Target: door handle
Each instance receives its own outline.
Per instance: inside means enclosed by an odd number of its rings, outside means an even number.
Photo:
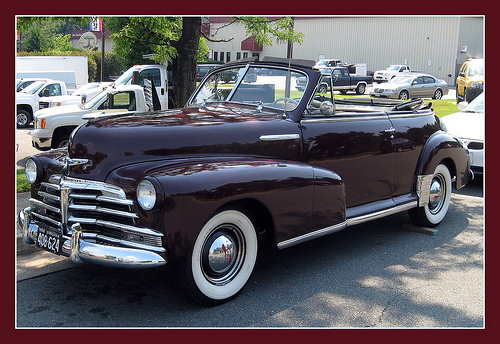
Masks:
[[[385,133],[389,133],[391,134],[390,137],[391,140],[394,139],[394,134],[396,130],[394,127],[390,127],[389,129],[384,130]]]

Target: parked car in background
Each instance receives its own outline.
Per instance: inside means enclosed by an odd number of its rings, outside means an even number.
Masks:
[[[484,59],[470,59],[462,64],[458,75],[456,81],[457,85],[456,96],[457,103],[463,101],[470,102],[481,93],[483,92],[484,86]]]
[[[485,128],[484,121],[484,93],[480,93],[471,103],[463,102],[458,105],[460,112],[444,116],[441,120],[450,134],[461,139],[469,149],[469,154],[471,166],[471,170],[476,174],[483,175],[484,163],[484,132]]]
[[[46,79],[42,81],[36,81],[24,89],[20,92],[16,92],[16,105],[17,111],[16,116],[17,128],[23,128],[28,127],[33,120],[34,113],[39,109],[39,99],[42,97],[47,97],[58,96],[67,94],[66,84],[64,82],[50,79]]]
[[[44,97],[40,98],[39,103],[39,109],[43,109],[52,107],[70,105],[75,105],[82,104],[91,99],[95,96],[103,91],[107,87],[112,84],[110,82],[92,82],[84,85],[78,88],[70,95],[65,95],[50,97]]]
[[[196,81],[199,82],[200,82],[209,71],[213,69],[221,66],[223,64],[203,64],[199,63],[201,64],[197,64],[197,68]]]
[[[396,77],[386,84],[376,86],[370,93],[370,97],[379,97],[405,100],[413,98],[425,98],[440,99],[450,91],[447,83],[428,74],[414,73],[409,73],[402,76]]]
[[[339,66],[335,67],[321,69],[321,73],[325,75],[324,80],[319,87],[319,93],[326,93],[330,88],[330,78],[333,77],[333,88],[335,91],[339,91],[343,94],[350,90],[355,91],[358,95],[364,94],[367,87],[372,85],[372,76],[357,76],[350,74],[348,68],[343,66]],[[303,91],[307,85],[307,81],[305,77],[300,77],[296,79],[296,90]]]
[[[18,78],[20,79],[16,79],[16,92],[20,92],[27,87],[36,81],[41,81],[46,79],[40,78]]]
[[[374,76],[374,82],[380,83],[383,82],[387,82],[401,73],[406,73],[411,72],[411,70],[409,66],[405,65],[389,65],[385,70],[381,70],[375,71]]]

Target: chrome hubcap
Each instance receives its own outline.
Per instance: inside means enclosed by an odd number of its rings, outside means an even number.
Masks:
[[[443,197],[445,193],[444,186],[445,185],[443,180],[441,176],[435,176],[432,182],[430,190],[429,209],[432,213],[438,213],[441,208],[444,202],[444,197]]]
[[[202,254],[202,269],[205,276],[210,282],[216,285],[223,285],[230,282],[236,276],[240,269],[243,262],[244,251],[243,237],[238,227],[231,225],[223,225],[216,229],[211,236],[206,240]]]

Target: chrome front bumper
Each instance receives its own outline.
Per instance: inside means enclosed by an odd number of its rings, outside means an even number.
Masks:
[[[158,254],[150,251],[137,249],[103,245],[85,241],[82,237],[82,233],[80,225],[78,223],[71,226],[71,236],[63,236],[63,242],[61,254],[70,258],[73,263],[78,263],[89,262],[107,266],[138,269],[141,268],[147,268],[161,266],[166,264],[165,259]],[[24,242],[28,244],[35,244],[38,231],[38,227],[31,217],[31,209],[27,207],[19,213],[18,223],[22,229]]]

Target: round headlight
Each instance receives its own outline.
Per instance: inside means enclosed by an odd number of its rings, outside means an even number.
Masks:
[[[25,172],[27,179],[29,183],[33,184],[37,181],[38,173],[37,165],[35,163],[32,159],[28,159],[25,166]]]
[[[156,189],[150,181],[146,180],[142,180],[137,187],[137,199],[140,205],[143,209],[148,211],[153,209],[156,203]]]

